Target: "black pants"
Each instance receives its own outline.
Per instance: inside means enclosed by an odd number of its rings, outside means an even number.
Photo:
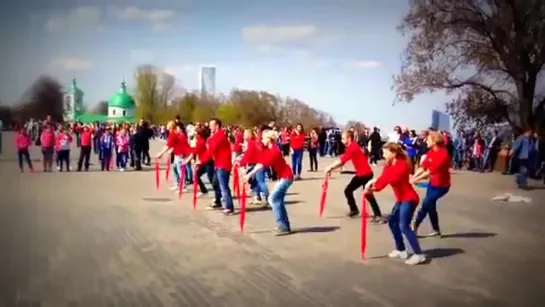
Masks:
[[[80,151],[80,153],[77,166],[77,170],[80,171],[82,170],[83,165],[86,172],[89,168],[89,164],[91,151],[91,146],[81,146]]]
[[[371,150],[370,163],[378,163],[378,160],[379,162],[381,158],[380,151],[380,147],[376,146],[372,146]]]
[[[142,163],[147,165],[151,164],[151,158],[149,152],[149,148],[146,148],[142,150],[141,155],[141,161]]]
[[[310,168],[311,171],[317,171],[318,169],[317,148],[309,148],[309,152]]]
[[[24,164],[25,160],[30,170],[34,169],[33,168],[28,149],[22,149],[18,150],[18,160],[19,166],[21,171],[23,171]]]
[[[356,201],[353,194],[358,188],[363,187],[373,178],[373,174],[365,176],[354,176],[345,188],[344,193],[347,200],[348,205],[351,212],[359,212],[358,205],[357,207]],[[367,194],[366,198],[372,210],[375,217],[379,217],[382,216],[380,209],[376,200],[373,194]]]
[[[202,180],[201,178],[206,172],[209,182],[213,184],[214,178],[214,165],[212,160],[198,167],[197,171],[197,175],[196,173],[197,178],[193,178],[193,180],[198,180],[199,190],[200,192],[204,194],[208,193],[208,190]]]
[[[290,152],[290,148],[289,144],[283,144],[281,145],[282,151],[282,153],[284,157],[289,156]]]
[[[67,171],[70,171],[70,150],[59,150],[57,153],[58,157],[59,169],[61,171],[63,171],[65,165]]]
[[[134,158],[134,169],[138,171],[141,170],[142,170],[141,160],[142,154],[142,149],[141,149],[137,147],[134,150],[133,156]]]

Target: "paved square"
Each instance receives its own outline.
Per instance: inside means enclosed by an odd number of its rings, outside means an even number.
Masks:
[[[192,210],[190,192],[180,199],[163,184],[160,191],[155,190],[153,171],[133,172],[99,172],[96,163],[88,173],[18,173],[11,134],[4,133],[4,153],[0,156],[1,192],[0,224],[0,306],[189,306],[202,307],[283,306],[537,306],[545,301],[545,222],[544,189],[527,192],[513,191],[512,178],[494,174],[458,172],[453,175],[453,189],[438,205],[445,239],[421,239],[422,246],[434,259],[427,265],[412,267],[384,257],[392,248],[393,244],[387,225],[370,226],[366,261],[359,260],[359,219],[349,220],[342,217],[347,210],[342,191],[351,175],[335,174],[331,182],[324,219],[317,217],[322,173],[304,173],[304,180],[294,183],[290,191],[288,208],[293,226],[300,233],[280,238],[274,237],[270,231],[275,226],[272,215],[269,211],[247,212],[246,233],[240,235],[237,216],[227,217],[204,209],[211,199],[199,199],[197,211]],[[492,202],[489,198],[504,192],[513,192],[533,198],[531,204]],[[394,203],[391,191],[387,190],[376,197],[385,213]],[[326,158],[319,161],[321,168],[332,160]],[[162,145],[157,140],[152,147],[157,150]],[[73,165],[79,150],[73,149]],[[33,149],[33,157],[38,158],[39,149]]]

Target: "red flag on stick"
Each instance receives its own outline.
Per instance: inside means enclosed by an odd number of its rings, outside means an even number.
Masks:
[[[319,216],[322,217],[324,212],[327,195],[329,180],[330,175],[326,175],[323,182],[322,186],[322,190],[321,194],[319,210]]]
[[[233,191],[236,197],[239,198],[241,197],[240,193],[239,176],[239,169],[238,165],[235,165],[233,169]]]
[[[366,193],[364,193],[363,196],[362,206],[361,219],[361,229],[360,240],[361,256],[362,260],[365,259],[366,244],[367,234],[367,206]]]
[[[246,189],[246,185],[244,182],[242,185],[242,189],[241,196],[239,199],[240,208],[239,217],[240,231],[243,232],[244,230],[246,215],[246,204],[247,196]]]
[[[179,200],[182,196],[185,185],[185,165],[182,165],[181,170],[178,194]]]
[[[155,178],[156,188],[159,189],[160,187],[160,163],[158,159],[157,159],[155,163]]]
[[[193,185],[193,210],[196,210],[197,202],[197,195],[199,186],[198,185],[198,171],[197,173],[198,167],[195,167],[193,179],[194,180]]]
[[[168,156],[166,160],[166,168],[165,181],[167,181],[168,182],[170,174],[171,169],[170,156]]]

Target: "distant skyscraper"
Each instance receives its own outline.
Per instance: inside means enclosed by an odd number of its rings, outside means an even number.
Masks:
[[[199,89],[202,96],[211,95],[215,95],[216,67],[211,65],[203,65],[200,70],[199,81]]]

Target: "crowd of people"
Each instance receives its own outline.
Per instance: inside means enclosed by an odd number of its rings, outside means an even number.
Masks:
[[[342,132],[336,128],[313,128],[308,131],[300,124],[290,127],[279,128],[274,121],[256,128],[224,127],[220,119],[215,118],[206,123],[184,124],[177,117],[166,125],[152,126],[142,120],[134,124],[84,124],[57,125],[49,118],[42,122],[31,121],[17,132],[16,142],[20,171],[24,171],[26,162],[30,171],[34,170],[30,157],[29,147],[33,145],[42,147],[43,172],[52,172],[54,163],[59,171],[70,171],[71,143],[75,141],[80,150],[76,171],[88,171],[90,166],[90,154],[96,154],[102,171],[118,170],[123,171],[130,167],[137,171],[166,156],[173,179],[171,191],[180,191],[195,182],[199,197],[210,193],[202,178],[205,174],[212,186],[214,201],[208,209],[221,211],[225,215],[233,215],[235,210],[230,182],[235,169],[244,171],[243,181],[248,185],[252,203],[274,212],[277,235],[286,235],[292,232],[285,201],[286,193],[294,181],[301,180],[305,150],[309,158],[309,172],[319,171],[318,157],[336,157],[335,162],[322,168],[327,176],[350,161],[354,165],[355,174],[344,189],[348,210],[347,217],[352,218],[361,215],[353,193],[361,187],[372,212],[371,224],[389,224],[395,243],[395,249],[389,256],[393,258],[404,258],[408,264],[420,264],[426,260],[419,246],[417,232],[424,218],[428,215],[434,231],[427,236],[441,236],[436,203],[450,190],[450,168],[465,168],[482,172],[492,170],[499,151],[505,143],[496,130],[484,138],[477,134],[461,133],[455,138],[445,132],[430,130],[420,133],[398,127],[385,139],[379,129],[357,131],[352,127]],[[525,188],[532,158],[543,167],[543,142],[534,138],[532,131],[527,131],[506,143],[509,149],[508,172],[516,165],[519,170],[516,181],[519,187]],[[388,219],[384,218],[375,195],[387,186],[392,186],[396,202]],[[155,138],[166,140],[164,148],[152,156],[150,152],[150,140]],[[427,180],[427,192],[419,208],[420,199],[413,186]],[[384,167],[381,175],[376,176],[371,165],[383,160]],[[409,258],[402,236],[407,239],[413,253]],[[276,182],[270,191],[266,181]],[[286,156],[292,160],[289,165]]]

